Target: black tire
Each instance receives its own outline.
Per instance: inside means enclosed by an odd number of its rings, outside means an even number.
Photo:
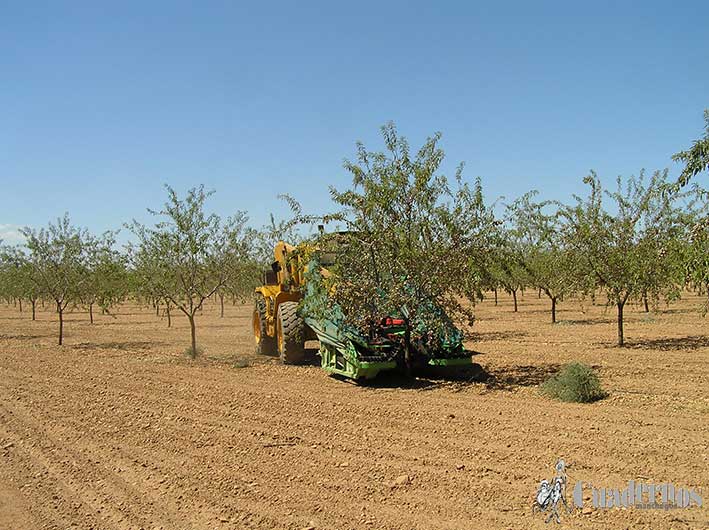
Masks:
[[[276,342],[275,338],[268,336],[267,329],[266,301],[262,295],[257,295],[255,299],[252,320],[253,331],[256,344],[255,349],[255,353],[259,355],[276,355]]]
[[[277,346],[280,358],[284,364],[298,364],[306,361],[306,354],[304,346],[305,338],[305,324],[303,320],[297,313],[298,303],[291,301],[281,303],[278,307],[277,324]]]

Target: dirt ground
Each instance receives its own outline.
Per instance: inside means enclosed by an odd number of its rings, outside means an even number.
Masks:
[[[631,480],[702,490],[704,507],[664,511],[631,509],[590,510],[590,489],[584,490],[586,509],[562,514],[561,528],[709,528],[709,317],[700,317],[696,296],[646,315],[638,306],[627,310],[627,349],[615,348],[614,311],[563,302],[557,326],[549,323],[548,302],[528,292],[515,314],[508,298],[481,303],[470,348],[480,353],[473,358],[491,375],[486,381],[383,380],[363,387],[328,376],[316,366],[291,367],[253,356],[249,306],[227,306],[225,318],[219,318],[216,304],[206,308],[198,321],[198,340],[206,351],[201,359],[189,362],[183,355],[189,336],[186,319],[174,317],[172,329],[151,311],[131,304],[121,307],[116,317],[98,315],[94,325],[78,310],[69,316],[64,347],[55,346],[55,314],[41,310],[35,323],[14,307],[0,306],[0,529],[48,528],[421,529],[550,528],[530,507],[540,479],[553,477],[555,460],[562,457],[569,464],[570,490],[577,480],[611,488],[623,488]],[[611,396],[593,404],[564,404],[540,396],[538,384],[571,359],[594,365]]]

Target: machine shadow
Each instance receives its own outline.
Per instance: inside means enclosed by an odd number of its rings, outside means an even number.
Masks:
[[[488,378],[488,374],[477,362],[463,368],[459,367],[449,371],[417,369],[411,376],[399,371],[382,372],[375,379],[358,382],[359,387],[371,389],[400,389],[429,390],[441,387],[450,387],[450,383],[455,383],[458,388],[483,382]]]
[[[511,391],[519,387],[524,387],[537,386],[544,382],[557,373],[561,369],[561,364],[546,364],[541,366],[527,365],[517,365],[504,367],[493,370],[488,373],[484,382],[488,390],[494,390]]]

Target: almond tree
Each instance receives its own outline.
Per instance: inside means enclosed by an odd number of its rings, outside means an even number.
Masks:
[[[9,302],[15,301],[19,304],[20,312],[22,312],[22,301],[26,299],[31,302],[32,312],[32,320],[36,320],[36,303],[39,298],[41,293],[38,286],[33,283],[30,276],[31,270],[26,254],[20,246],[0,246],[0,295]]]
[[[37,230],[27,227],[21,230],[26,239],[26,245],[29,252],[29,274],[30,280],[36,288],[54,302],[58,318],[58,344],[63,345],[64,312],[69,304],[79,303],[84,287],[88,280],[88,255],[91,238],[86,230],[72,226],[67,213],[63,218],[59,218],[56,224],[49,223],[48,227]]]
[[[702,138],[696,140],[688,150],[678,152],[673,156],[673,160],[684,163],[684,167],[680,176],[677,182],[678,186],[685,186],[693,177],[702,172],[709,171],[709,109],[704,110],[705,128],[705,132]]]
[[[124,300],[129,291],[128,276],[126,268],[126,256],[122,254],[115,247],[115,232],[106,232],[100,237],[92,239],[88,245],[88,278],[82,294],[82,302],[87,306],[89,311],[90,323],[94,323],[93,306],[98,305],[104,314],[109,313],[110,308]]]
[[[700,294],[703,289],[707,297],[706,302],[702,306],[703,315],[709,312],[709,202],[702,199],[708,195],[707,191],[696,188],[692,191],[696,199],[691,203],[685,219],[686,233],[682,240],[683,264],[687,282],[698,288]]]
[[[260,284],[260,272],[262,268],[258,262],[256,244],[258,237],[258,232],[254,229],[247,226],[248,218],[245,212],[238,212],[229,220],[230,232],[228,245],[230,249],[225,266],[227,275],[224,285],[216,291],[220,301],[220,317],[224,318],[224,296],[228,294],[234,301],[238,299],[244,301],[252,296],[255,288]]]
[[[529,283],[548,296],[551,303],[551,322],[556,324],[556,313],[557,303],[573,292],[575,287],[577,257],[573,249],[565,245],[562,232],[563,228],[560,216],[554,211],[548,213],[544,210],[554,207],[553,203],[549,201],[535,202],[531,199],[538,193],[534,190],[522,196],[508,207],[508,220],[518,242],[520,266],[526,271]]]
[[[521,246],[508,229],[504,229],[501,233],[501,238],[500,242],[493,250],[493,257],[488,269],[491,275],[493,284],[501,286],[506,293],[512,296],[513,300],[513,312],[518,312],[518,294],[525,286],[529,285],[529,276],[528,271],[524,264],[521,251]]]
[[[356,161],[345,161],[345,168],[352,174],[352,186],[345,191],[331,190],[332,199],[342,209],[330,218],[343,223],[346,233],[340,236],[336,264],[332,269],[337,287],[332,291],[331,301],[340,306],[349,324],[356,326],[366,334],[382,315],[400,315],[406,325],[403,342],[406,364],[410,369],[413,360],[411,339],[414,326],[445,329],[451,318],[463,323],[472,323],[472,310],[461,302],[461,276],[468,270],[469,256],[479,243],[474,239],[480,227],[466,209],[474,199],[473,190],[461,188],[462,165],[456,172],[457,191],[451,191],[448,178],[438,173],[445,154],[439,146],[440,134],[430,137],[417,152],[412,153],[405,138],[398,135],[392,123],[382,128],[386,152],[371,152],[359,143]]]
[[[656,171],[646,185],[643,172],[638,178],[630,177],[624,184],[621,178],[617,178],[617,192],[604,192],[600,181],[594,171],[583,180],[591,188],[586,198],[576,197],[577,205],[564,208],[563,213],[568,223],[565,235],[567,244],[575,248],[585,262],[586,284],[590,280],[605,291],[608,297],[608,303],[617,307],[618,346],[624,346],[624,309],[630,298],[640,299],[647,290],[648,269],[666,265],[668,259],[667,242],[672,240],[671,233],[675,225],[671,217],[672,209],[665,205],[657,208],[657,202],[666,188],[667,172]],[[603,202],[604,196],[612,201],[612,208],[606,209]]]
[[[128,227],[138,237],[138,243],[133,246],[131,253],[134,269],[143,272],[143,277],[160,297],[168,301],[186,316],[190,324],[191,344],[187,352],[193,358],[198,354],[195,317],[205,301],[228,283],[233,257],[241,252],[237,245],[240,240],[239,232],[243,227],[244,214],[240,213],[224,222],[215,214],[206,214],[204,208],[205,201],[214,192],[205,192],[203,186],[189,190],[185,198],[181,199],[171,187],[167,186],[168,199],[161,210],[149,212],[159,218],[154,227],[147,227],[134,220]]]
[[[496,251],[502,243],[503,237],[502,222],[497,219],[494,213],[495,203],[488,205],[484,198],[481,179],[477,177],[472,186],[457,177],[457,188],[452,205],[452,214],[460,239],[459,244],[465,248],[466,268],[462,275],[461,292],[474,306],[476,301],[484,298],[483,291],[492,288],[495,292],[495,302],[497,305],[497,289],[499,282],[495,277],[494,272],[495,262],[499,255]]]

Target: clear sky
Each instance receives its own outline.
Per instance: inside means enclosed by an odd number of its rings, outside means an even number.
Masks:
[[[341,160],[353,157],[357,139],[374,149],[382,148],[378,127],[392,119],[414,147],[434,131],[442,131],[447,173],[464,160],[468,179],[481,176],[488,197],[514,197],[536,187],[544,197],[565,200],[582,189],[581,179],[593,167],[608,184],[618,175],[669,167],[674,176],[680,171],[670,154],[688,146],[703,130],[702,110],[709,105],[709,1],[529,2],[353,2],[121,1],[2,1],[0,9],[0,236],[11,242],[14,226],[40,226],[67,211],[76,223],[97,232],[113,228],[130,219],[149,220],[145,209],[163,204],[165,182],[182,192],[201,183],[217,191],[210,206],[223,216],[246,209],[257,227],[273,212],[283,216],[287,210],[275,195],[289,192],[313,212],[328,210],[328,186],[344,187],[350,182]]]

